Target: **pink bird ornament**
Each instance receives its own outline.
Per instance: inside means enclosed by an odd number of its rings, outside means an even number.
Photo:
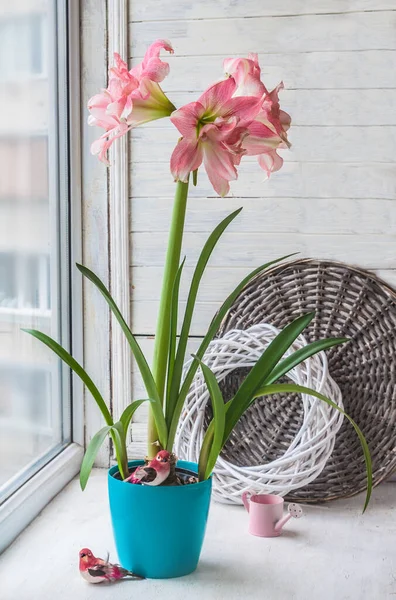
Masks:
[[[154,458],[146,465],[138,467],[125,481],[126,482],[137,484],[142,484],[150,486],[157,486],[165,482],[170,473],[171,465],[171,454],[165,450],[160,450]]]
[[[110,563],[106,560],[101,559],[94,556],[91,550],[87,548],[83,548],[79,553],[79,568],[81,576],[88,582],[93,584],[104,583],[110,583],[129,577],[135,579],[143,579],[145,578],[125,569],[119,565]]]

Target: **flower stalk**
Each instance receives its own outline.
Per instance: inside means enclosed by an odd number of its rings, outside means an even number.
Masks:
[[[189,184],[178,181],[176,187],[170,230],[164,270],[159,310],[157,321],[152,368],[153,375],[162,404],[164,406],[164,395],[166,380],[169,346],[171,305],[174,280],[179,267],[183,236]],[[152,410],[150,408],[149,415],[148,440],[148,454],[151,459],[158,451],[158,434]]]

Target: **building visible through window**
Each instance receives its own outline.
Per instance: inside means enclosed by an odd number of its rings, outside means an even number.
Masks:
[[[18,14],[11,16],[0,17],[0,80],[13,80],[19,78],[25,78],[31,76],[38,76],[45,75],[46,67],[46,58],[45,54],[46,42],[46,15],[42,12],[31,12],[28,14]]]
[[[60,308],[60,271],[66,267],[60,256],[68,250],[61,248],[62,227],[66,228],[68,223],[60,221],[59,186],[59,159],[58,94],[66,95],[66,82],[59,81],[56,18],[57,0],[28,0],[12,2],[0,0],[0,94],[2,105],[0,116],[0,503],[20,485],[36,463],[37,468],[65,444],[65,419],[70,418],[63,409],[62,391],[63,387],[61,364],[45,347],[24,332],[22,328],[40,329],[62,342]],[[64,164],[60,166],[67,171],[68,165]]]

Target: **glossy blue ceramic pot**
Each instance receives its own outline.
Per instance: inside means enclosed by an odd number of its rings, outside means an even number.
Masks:
[[[163,486],[155,487],[126,483],[115,477],[118,473],[118,466],[109,469],[108,486],[111,516],[116,546],[120,563],[125,568],[145,577],[158,579],[184,576],[194,571],[198,564],[205,533],[210,503],[212,480],[181,486]],[[177,467],[197,473],[197,463],[178,461]],[[144,461],[130,461],[129,465],[130,471]]]

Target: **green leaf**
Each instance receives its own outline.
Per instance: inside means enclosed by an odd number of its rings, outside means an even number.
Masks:
[[[195,169],[193,172],[193,184],[196,188],[197,185],[198,171],[198,170],[199,169]]]
[[[94,284],[103,296],[120,325],[127,339],[137,363],[145,385],[150,397],[158,398],[158,392],[151,372],[145,357],[139,345],[109,292],[101,280],[93,272],[83,265],[76,263],[76,265],[82,274]]]
[[[219,328],[221,323],[227,312],[231,307],[235,300],[246,285],[256,276],[271,266],[298,253],[293,253],[266,263],[255,269],[251,273],[247,275],[227,298],[222,305],[214,317],[205,336],[196,353],[196,357],[190,366],[178,396],[173,415],[168,437],[168,444],[167,448],[170,452],[172,449],[181,412],[187,395],[199,364],[198,359],[202,359],[205,352]]]
[[[212,402],[213,414],[213,418],[211,422],[214,423],[213,428],[213,439],[210,450],[206,445],[202,445],[199,461],[199,480],[207,479],[212,472],[220,452],[223,446],[223,442],[225,423],[225,407],[223,397],[215,375],[207,365],[199,361]]]
[[[296,351],[278,364],[272,371],[269,376],[265,381],[266,384],[271,384],[287,373],[293,368],[308,358],[322,351],[349,341],[349,338],[329,338],[311,343]]]
[[[87,484],[88,479],[90,475],[94,462],[98,452],[105,439],[111,430],[112,426],[107,425],[100,430],[94,435],[89,444],[86,450],[82,463],[80,471],[80,485],[82,490],[84,490]]]
[[[128,463],[127,458],[126,437],[126,433],[123,426],[122,422],[118,420],[111,429],[110,434],[112,438],[114,445],[118,465],[120,474],[123,480],[128,476]]]
[[[149,397],[153,399],[152,408],[159,435],[159,440],[163,447],[166,447],[167,437],[167,430],[161,402],[155,382],[152,374],[145,357],[139,345],[109,292],[101,280],[90,270],[81,264],[76,264],[77,267],[83,275],[93,283],[104,297],[112,312],[118,321],[126,337],[136,361],[141,374]]]
[[[314,317],[314,313],[309,313],[298,318],[284,328],[269,345],[260,358],[245,378],[234,397],[229,403],[229,409],[227,410],[225,431],[224,438],[224,443],[226,442],[233,429],[241,417],[247,409],[257,389],[264,384],[266,379],[280,359],[295,340],[311,321]]]
[[[122,423],[126,437],[129,425],[134,414],[141,404],[147,401],[150,402],[156,402],[151,399],[143,399],[134,401],[126,407],[121,416],[119,420]]]
[[[206,242],[202,250],[196,265],[190,287],[182,326],[172,375],[169,398],[169,421],[167,416],[168,423],[172,422],[173,413],[177,402],[188,340],[193,315],[197,296],[200,283],[207,264],[216,245],[222,234],[230,223],[231,223],[242,210],[242,207],[229,215],[213,230]]]
[[[306,387],[295,384],[277,384],[273,385],[266,385],[255,393],[256,398],[263,396],[281,393],[299,393],[311,395],[321,400],[345,416],[354,428],[362,447],[366,466],[367,482],[367,489],[365,502],[363,510],[364,513],[369,503],[372,491],[372,465],[370,453],[366,440],[362,432],[356,423],[346,412],[330,399],[316,391]]]
[[[184,258],[176,274],[172,292],[171,311],[171,318],[169,342],[168,367],[167,376],[166,403],[165,407],[167,425],[170,424],[172,415],[169,403],[169,398],[174,367],[176,346],[177,332],[178,309],[179,293],[180,283],[182,272],[186,259]]]
[[[207,429],[205,433],[201,448],[199,459],[198,467],[199,475],[199,481],[203,481],[205,479],[206,467],[209,454],[212,446],[214,435],[214,420],[212,419],[209,424]]]
[[[113,425],[113,420],[106,404],[102,396],[90,377],[79,363],[58,343],[47,335],[39,331],[31,329],[21,329],[39,340],[52,350],[56,354],[70,367],[83,382],[94,398],[108,426],[109,425]]]

